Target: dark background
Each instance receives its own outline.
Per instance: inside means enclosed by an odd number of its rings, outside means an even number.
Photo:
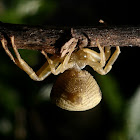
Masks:
[[[93,139],[116,140],[140,140],[140,134],[140,81],[139,83],[140,75],[140,70],[139,63],[140,47],[122,47],[120,56],[113,66],[113,68],[107,75],[102,76],[95,72],[88,66],[86,68],[94,77],[97,81],[101,89],[103,96],[103,98],[100,104],[91,110],[83,112],[71,112],[63,110],[57,107],[50,102],[49,96],[53,82],[56,80],[57,76],[51,75],[42,82],[36,82],[30,79],[27,74],[18,68],[9,58],[1,46],[0,51],[0,139],[23,139],[42,139],[40,140],[49,139],[68,139],[76,140]],[[140,24],[139,17],[139,3],[134,1],[111,1],[103,0],[105,1],[81,0],[36,0],[0,0],[0,21],[9,23],[28,24],[40,24],[60,26],[89,26],[99,25],[99,20],[102,19],[109,25],[130,25],[137,26]],[[24,50],[20,50],[22,57],[37,71],[45,61],[44,57],[38,51]]]

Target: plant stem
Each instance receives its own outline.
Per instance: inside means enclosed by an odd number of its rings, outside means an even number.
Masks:
[[[42,25],[38,26],[27,25],[17,24],[4,23],[0,22],[0,40],[5,39],[5,43],[9,46],[10,42],[10,37],[14,35],[15,41],[15,43],[18,49],[25,49],[40,50],[38,51],[44,50],[48,53],[54,54],[55,53],[59,53],[59,52],[61,48],[69,39],[73,37],[77,39],[82,42],[83,39],[87,38],[89,43],[87,47],[97,47],[96,43],[97,39],[102,46],[112,46],[110,47],[118,46],[122,47],[129,46],[136,46],[140,47],[140,27],[135,27],[123,26],[119,27],[115,26],[107,27],[108,26],[92,27],[50,27]]]

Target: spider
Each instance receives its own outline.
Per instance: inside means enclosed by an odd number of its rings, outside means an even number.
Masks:
[[[55,55],[49,58],[47,54],[42,49],[41,53],[46,57],[47,61],[37,72],[34,72],[33,70],[21,57],[14,42],[14,36],[12,36],[11,38],[10,36],[12,47],[16,56],[16,58],[14,57],[7,47],[4,42],[4,39],[1,40],[2,45],[4,49],[13,62],[30,76],[30,78],[36,81],[42,81],[52,73],[55,75],[62,73],[67,70],[73,68],[83,69],[86,65],[88,65],[94,69],[97,72],[102,75],[104,75],[108,73],[111,69],[113,64],[116,60],[120,52],[120,50],[119,46],[116,46],[116,49],[110,59],[109,58],[111,53],[110,49],[111,47],[101,47],[98,41],[97,40],[97,45],[100,51],[100,53],[97,53],[96,51],[86,48],[82,48],[78,50],[75,50],[76,47],[78,43],[78,39],[72,38],[67,42],[64,45],[61,50],[61,56]],[[106,65],[106,61],[108,60],[108,62]]]

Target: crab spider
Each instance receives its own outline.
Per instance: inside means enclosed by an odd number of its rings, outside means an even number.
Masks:
[[[94,69],[97,72],[102,75],[104,75],[108,73],[111,70],[112,66],[116,60],[120,52],[120,50],[119,46],[117,46],[115,51],[109,60],[110,54],[110,47],[101,47],[98,41],[97,40],[97,45],[100,51],[100,53],[98,53],[95,51],[87,48],[83,48],[75,51],[75,47],[77,46],[78,39],[72,38],[67,42],[64,45],[61,50],[61,56],[57,57],[59,56],[55,55],[50,58],[47,55],[42,49],[41,53],[46,57],[47,61],[37,72],[34,72],[33,70],[21,57],[14,42],[14,36],[10,37],[11,41],[12,47],[16,56],[16,58],[14,57],[13,56],[4,42],[4,39],[1,40],[2,45],[5,51],[14,63],[29,75],[31,79],[35,80],[36,81],[42,81],[52,73],[55,75],[57,75],[64,72],[65,70],[73,68],[83,69],[86,65],[88,65]],[[108,62],[106,65],[106,61],[108,60]]]

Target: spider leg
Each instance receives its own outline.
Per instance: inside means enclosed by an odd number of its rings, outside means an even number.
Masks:
[[[22,59],[17,49],[15,44],[14,43],[14,37],[9,38],[11,39],[12,47],[15,53],[16,57],[15,59],[12,54],[9,50],[8,47],[7,48],[4,42],[4,38],[2,41],[1,39],[2,45],[4,49],[8,55],[13,61],[16,65],[26,72],[30,77],[32,79],[36,81],[41,81],[45,79],[45,78],[51,74],[51,70],[47,62],[40,68],[36,74],[31,67]],[[58,64],[58,61],[55,57],[53,58],[56,65]]]
[[[106,65],[106,67],[105,65],[106,62],[109,58],[111,53],[110,48],[112,47],[106,47],[105,50],[105,54],[104,52],[103,48],[102,50],[100,45],[97,39],[97,44],[100,50],[101,61],[100,64],[101,62],[101,67],[99,68],[97,68],[97,72],[103,75],[107,74],[110,70],[111,70],[112,66],[118,57],[120,53],[120,49],[119,46],[116,46],[116,50],[115,51]],[[105,67],[104,69],[103,70],[104,65]]]
[[[85,61],[86,65],[87,65],[91,66],[94,70],[100,74],[104,73],[103,69],[101,68],[103,67],[105,62],[104,61],[106,60],[101,60],[106,57],[103,56],[102,58],[101,55],[102,53],[104,55],[103,51],[101,54],[94,51],[86,48],[87,49],[83,49],[83,51],[87,53],[86,56],[87,54],[87,59]],[[101,46],[99,46],[99,49],[102,50]]]
[[[65,71],[66,69],[72,68],[74,66],[74,63],[73,62],[68,63],[65,67],[65,69],[63,69],[63,63],[60,64],[59,63],[54,63],[54,61],[47,56],[47,54],[43,50],[42,53],[45,57],[47,59],[48,62],[51,70],[51,71],[54,75],[57,75],[63,72],[62,70],[64,70]],[[58,64],[56,66],[58,66],[56,69],[55,64]],[[60,61],[59,62],[60,62]],[[59,66],[58,66],[59,65]]]
[[[111,47],[107,46],[105,48],[105,54],[106,62],[108,60],[111,54],[111,50],[110,52]]]
[[[101,62],[100,60],[101,67],[104,67],[106,62],[105,54],[104,51],[104,47],[101,47],[101,46],[98,40],[97,41],[97,45],[100,51],[100,56]]]
[[[96,61],[100,62],[101,61],[100,54],[93,50],[87,48],[83,48],[85,49],[81,49],[86,53],[86,57],[88,57],[88,59],[89,59],[96,62]]]
[[[2,46],[4,49],[6,53],[15,64],[16,64],[16,60],[13,56],[11,52],[10,52],[8,48],[5,44],[4,39],[1,40]]]
[[[37,72],[37,75],[33,70],[21,57],[17,49],[15,44],[14,43],[14,37],[11,37],[11,41],[13,49],[17,58],[16,60],[15,58],[16,62],[17,66],[18,66],[28,74],[30,78],[36,81],[40,81],[44,80],[47,76],[51,74],[51,72],[49,66],[47,66],[47,63],[42,66],[41,68],[42,72],[41,71]]]
[[[115,51],[108,62],[104,69],[105,73],[107,73],[111,70],[112,66],[118,57],[120,53],[120,49],[119,46],[116,46],[116,50]]]
[[[74,62],[72,62],[68,63],[70,59],[70,57],[75,48],[77,44],[77,41],[79,41],[75,39],[74,41],[73,39],[73,43],[72,41],[69,47],[69,49],[70,47],[69,52],[65,57],[62,63],[60,64],[59,65],[56,69],[56,65],[55,67],[54,63],[47,55],[43,50],[42,53],[46,58],[48,62],[51,69],[51,71],[54,75],[58,75],[59,73],[63,73],[65,70],[70,68],[74,66]]]
[[[67,53],[71,50],[71,47],[70,47],[73,42],[77,41],[77,39],[73,38],[72,38],[62,46],[60,53],[61,53],[61,57],[64,57],[66,54]]]
[[[102,69],[104,68],[100,66],[102,65],[96,64],[92,64],[92,63],[91,61],[89,65],[92,67],[94,67],[92,68],[100,74],[103,75],[107,74],[110,70],[111,70],[112,66],[118,57],[120,53],[120,49],[119,46],[117,46],[115,51],[106,65],[104,69]]]
[[[69,63],[68,63],[70,59],[71,55],[75,48],[77,44],[78,40],[76,38],[72,43],[70,48],[71,48],[69,51],[69,52],[66,56],[62,64],[61,68],[60,72],[61,71],[62,74],[65,70],[70,68],[73,67],[74,63],[73,62]]]
[[[104,49],[102,48],[98,42],[97,42],[100,52],[100,54],[98,54],[98,53],[94,51],[89,49],[87,50],[83,49],[83,51],[87,53],[87,57],[86,64],[87,65],[91,66],[95,71],[102,75],[105,75],[106,74],[111,70],[112,66],[118,57],[120,53],[120,51],[119,46],[117,46],[115,51],[113,55],[111,57],[104,69],[103,68],[106,62],[106,61],[110,56],[110,49],[109,47],[105,49],[105,53],[104,54]],[[95,58],[93,59],[90,58]]]
[[[97,39],[97,45],[100,51],[100,53],[97,53],[96,51],[86,48],[82,50],[87,53],[87,58],[92,61],[94,62],[98,62],[101,67],[105,67],[104,66],[106,62],[106,57],[104,52],[104,48],[100,46],[99,42],[98,41]]]
[[[64,46],[62,47],[61,51],[61,55],[60,59],[59,57],[55,58],[54,56],[55,59],[52,58],[54,57],[49,58],[46,52],[42,50],[41,54],[42,53],[44,55],[48,62],[50,70],[54,75],[59,75],[57,74],[62,73],[67,69],[72,68],[74,66],[74,62],[72,62],[68,63],[68,62],[70,59],[70,57],[76,46],[78,41],[78,39],[72,38],[67,42],[66,42]],[[42,75],[42,74],[45,75],[41,72],[39,72],[43,70],[41,70],[40,69],[37,73],[37,74]],[[67,57],[63,58],[65,55],[66,55],[66,56]],[[68,52],[67,56],[66,53]],[[63,62],[63,63],[60,62],[64,61]]]
[[[46,62],[36,73],[38,76],[39,77],[40,77],[44,79],[50,75],[52,73],[53,73],[51,69],[52,64],[51,67],[49,63],[50,62]],[[54,67],[57,67],[59,65],[60,61],[60,60],[57,56],[53,55],[55,56],[52,56],[50,60],[54,62],[53,63]],[[41,53],[43,54],[42,51]]]
[[[60,68],[61,68],[62,64],[59,65],[60,61],[57,61],[55,62],[52,59],[49,58],[46,52],[43,49],[41,53],[45,56],[46,59],[47,59],[51,71],[54,75],[58,75],[60,73]],[[58,66],[57,69],[56,66]],[[56,62],[57,62],[57,63]],[[58,65],[59,65],[59,66]]]
[[[110,49],[111,47],[106,46],[105,49],[105,53],[102,47],[100,45],[97,39],[97,44],[100,51],[100,54],[93,50],[87,49],[89,48],[84,48],[83,51],[87,53],[89,59],[90,56],[91,58],[91,60],[94,61],[102,61],[100,62],[103,67],[105,64],[105,60],[106,62],[109,58],[111,53]],[[91,55],[88,55],[89,54]]]

